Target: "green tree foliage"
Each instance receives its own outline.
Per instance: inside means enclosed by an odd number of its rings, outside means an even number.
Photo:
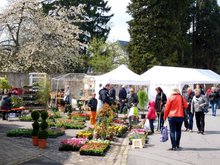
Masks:
[[[218,67],[219,67],[220,53],[220,28],[219,30],[220,24],[220,9],[218,5],[216,0],[196,0],[193,4],[192,6],[192,10],[191,14],[193,27],[189,34],[192,43],[191,64],[193,67],[204,68],[208,68],[216,71],[220,71]]]
[[[216,0],[187,0],[183,1],[175,0],[131,0],[131,2],[128,6],[128,13],[134,18],[128,22],[129,26],[129,31],[131,38],[131,40],[128,46],[128,50],[131,67],[138,73],[142,73],[154,65],[162,65],[181,66],[201,68],[208,68],[216,71],[219,70],[220,52],[220,9]]]
[[[105,39],[98,39],[94,38],[90,43],[89,46],[88,51],[90,58],[88,59],[88,63],[90,67],[94,70],[94,72],[99,74],[104,73],[105,73],[122,64],[124,64],[128,65],[128,58],[126,54],[119,45],[118,43],[107,43],[103,40]]]
[[[109,27],[108,23],[113,15],[114,14],[108,14],[112,8],[108,6],[108,1],[102,0],[56,0],[51,3],[50,3],[46,0],[43,4],[45,13],[49,13],[49,11],[54,9],[54,6],[58,5],[64,7],[69,8],[72,6],[77,6],[81,5],[83,6],[82,15],[82,19],[86,20],[84,21],[86,22],[80,22],[76,23],[80,28],[80,29],[84,32],[80,34],[80,41],[84,43],[88,43],[91,39],[96,38],[102,39],[106,40],[108,36],[110,29],[110,25]],[[76,19],[73,17],[69,19]]]
[[[129,26],[129,31],[131,38],[128,48],[129,55],[131,67],[138,73],[142,73],[154,65],[172,65],[176,66],[184,63],[184,48],[186,39],[186,35],[187,27],[189,27],[190,22],[185,21],[187,20],[188,7],[191,5],[189,0],[184,1],[172,0],[132,0],[128,7],[128,13],[134,18],[128,22]]]

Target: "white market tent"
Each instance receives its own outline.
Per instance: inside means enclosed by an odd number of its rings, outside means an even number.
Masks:
[[[155,66],[150,69],[141,75],[141,77],[148,81],[150,81],[150,86],[148,90],[148,92],[149,98],[154,100],[156,93],[155,88],[159,86],[163,89],[164,93],[168,96],[170,95],[170,91],[174,86],[179,88],[181,92],[184,86],[184,85],[188,85],[192,87],[193,87],[194,84],[219,84],[220,82],[220,75],[219,75],[212,71],[211,70],[201,69],[184,68],[178,67],[157,66]]]
[[[95,76],[96,82],[101,83],[119,84],[132,85],[149,85],[149,81],[148,80],[144,80],[141,76],[128,69],[125,65],[120,65],[119,67],[109,72],[99,76]]]
[[[144,80],[141,76],[128,69],[125,65],[120,65],[119,67],[109,72],[99,76],[95,76],[96,85],[95,86],[95,90],[97,94],[100,89],[99,88],[99,84],[106,84],[106,83],[122,85],[137,85],[135,86],[142,85],[149,85],[149,81],[148,80]]]

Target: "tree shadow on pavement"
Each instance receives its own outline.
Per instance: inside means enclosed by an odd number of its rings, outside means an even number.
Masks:
[[[184,148],[180,151],[205,151],[203,152],[212,151],[220,151],[220,148],[191,148],[187,147],[189,148]]]
[[[220,131],[205,131],[206,136],[207,135],[216,134],[220,134]]]

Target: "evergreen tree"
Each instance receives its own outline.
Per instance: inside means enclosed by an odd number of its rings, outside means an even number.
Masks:
[[[64,7],[69,8],[73,6],[83,5],[82,18],[82,19],[86,21],[82,22],[78,22],[77,24],[83,32],[83,33],[80,34],[80,41],[83,43],[88,43],[91,39],[96,38],[102,39],[106,40],[108,36],[110,29],[109,25],[108,24],[113,14],[108,14],[112,8],[108,6],[108,1],[102,0],[56,0],[51,3],[50,4],[50,0],[46,0],[43,4],[45,13],[49,13],[50,9],[51,11],[55,5],[58,5]],[[71,19],[75,19],[74,17]]]
[[[129,55],[131,66],[136,72],[141,73],[145,71],[154,65],[171,65],[175,66],[184,65],[184,50],[187,45],[186,38],[186,32],[191,24],[187,19],[187,15],[190,4],[190,0],[181,1],[177,0],[132,0],[128,7],[128,13],[134,18],[128,22],[129,26],[129,31],[131,38],[128,48]]]
[[[220,54],[220,28],[219,30],[220,24],[220,9],[218,5],[216,0],[196,0],[193,5],[192,15],[193,21],[192,20],[193,29],[189,35],[191,36],[192,42],[192,48],[191,61],[192,67],[203,68],[208,68],[217,71],[219,66]]]

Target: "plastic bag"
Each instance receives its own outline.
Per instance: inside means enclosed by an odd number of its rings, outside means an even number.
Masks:
[[[168,141],[168,130],[167,126],[165,126],[161,128],[161,131],[160,142],[164,142]]]
[[[150,130],[150,126],[149,121],[150,120],[146,119],[144,124],[143,127],[145,129]]]
[[[129,110],[128,116],[130,117],[131,116],[138,116],[138,108],[136,107],[131,107]]]

